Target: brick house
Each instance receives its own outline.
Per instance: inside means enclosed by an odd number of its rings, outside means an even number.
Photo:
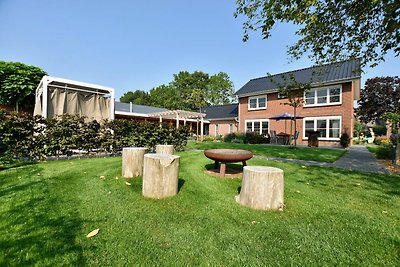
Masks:
[[[294,133],[293,122],[289,120],[281,120],[277,121],[270,118],[285,112],[293,114],[293,107],[283,104],[288,102],[288,99],[281,96],[278,91],[292,81],[302,84],[309,84],[311,89],[304,93],[302,107],[297,108],[297,113],[305,118],[296,120],[299,133],[298,144],[308,144],[308,131],[319,131],[319,145],[338,146],[342,133],[347,132],[352,138],[354,119],[354,100],[359,100],[361,75],[359,60],[350,60],[341,62],[313,67],[252,79],[235,93],[239,100],[239,107],[238,112],[240,132],[257,132],[263,134],[268,133],[272,130],[278,132]]]
[[[221,135],[224,136],[230,133],[234,133],[238,132],[238,103],[234,104],[220,105],[206,107],[200,110],[201,112],[206,114],[205,121],[206,119],[205,130],[205,135],[217,136]]]

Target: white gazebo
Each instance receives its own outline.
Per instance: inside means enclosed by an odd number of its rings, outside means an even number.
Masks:
[[[187,119],[196,119],[198,123],[199,119],[200,121],[200,133],[201,141],[203,140],[204,122],[204,117],[207,115],[204,113],[195,112],[180,110],[166,110],[168,111],[157,112],[149,114],[147,115],[150,117],[154,117],[159,118],[160,126],[161,127],[163,119],[171,119],[171,120],[175,119],[176,123],[176,127],[178,130],[180,123],[180,121],[183,120],[185,126],[186,124]],[[197,126],[197,130],[198,132],[198,128]]]
[[[49,76],[44,76],[40,82],[36,90],[36,97],[34,115],[41,115],[46,118],[54,117],[66,113],[73,114],[77,114],[88,117],[90,119],[95,119],[99,121],[103,119],[114,119],[114,102],[115,96],[114,89],[109,87],[61,78]]]

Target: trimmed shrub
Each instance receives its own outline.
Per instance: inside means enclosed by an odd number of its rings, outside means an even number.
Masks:
[[[226,135],[225,135],[223,139],[225,141],[223,142],[231,143],[232,141],[232,140],[236,139],[236,134],[234,133],[230,133]]]
[[[391,160],[395,158],[395,150],[391,144],[381,144],[383,145],[379,145],[375,153],[376,153],[376,157],[379,159],[384,159]]]
[[[132,146],[143,146],[153,150],[157,144],[165,144],[172,145],[178,151],[183,149],[190,134],[188,127],[182,127],[178,129],[165,123],[161,129],[158,123],[123,120],[104,121],[100,123],[96,121],[85,121],[86,118],[75,115],[65,114],[56,118],[46,119],[40,116],[33,117],[27,114],[10,113],[8,114],[4,111],[0,111],[0,157],[2,162],[10,162],[16,159],[21,159],[25,160],[34,159],[43,159],[47,156],[73,155],[74,150],[86,151],[88,153],[101,151],[115,153],[121,151],[123,147]]]
[[[343,148],[347,148],[349,146],[350,142],[350,137],[347,132],[346,132],[342,133],[342,134],[340,138],[340,143]]]
[[[386,126],[382,125],[377,125],[373,127],[373,131],[376,136],[381,136],[386,135],[387,131],[387,130]]]
[[[245,138],[244,143],[255,144],[262,144],[269,143],[269,137],[264,136],[257,133],[252,132],[248,132],[245,134]]]

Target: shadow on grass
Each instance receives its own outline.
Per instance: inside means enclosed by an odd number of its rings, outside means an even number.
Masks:
[[[180,178],[178,180],[178,192],[182,191],[181,190],[181,189],[185,183],[185,180]]]
[[[17,162],[6,164],[1,164],[0,162],[0,171],[23,166],[37,164],[37,161],[15,161]]]
[[[243,167],[241,163],[236,163],[238,164],[233,163],[230,163],[226,164],[226,169],[229,170],[227,169],[238,171],[243,171]],[[206,164],[205,166],[206,170],[210,170],[214,169],[214,163],[210,164]]]
[[[25,180],[23,184],[6,186],[0,192],[0,202],[2,206],[0,209],[0,266],[7,266],[80,266],[85,264],[82,247],[76,243],[76,239],[83,223],[79,215],[72,205],[65,207],[69,203],[60,203],[61,200],[56,197],[52,197],[48,190],[48,185],[46,180],[42,179],[37,179],[34,181]],[[62,212],[53,206],[62,207]],[[38,167],[33,171],[39,171]]]
[[[357,187],[361,185],[367,189],[378,190],[381,192],[390,196],[396,196],[400,195],[400,175],[390,175],[371,173],[366,173],[341,169],[337,168],[314,167],[312,170],[310,167],[310,171],[312,174],[312,181],[322,186],[333,186],[333,185],[337,188],[347,188],[348,190],[349,183]],[[297,182],[305,182],[305,179],[301,179]]]

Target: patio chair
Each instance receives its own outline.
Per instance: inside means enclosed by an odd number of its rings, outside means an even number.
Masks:
[[[290,142],[292,142],[293,140],[293,142],[298,139],[299,133],[299,132],[300,131],[296,130],[294,135],[292,136],[291,137]]]
[[[278,138],[276,134],[276,131],[271,130],[270,133],[270,141],[271,145],[273,143],[278,144]]]

